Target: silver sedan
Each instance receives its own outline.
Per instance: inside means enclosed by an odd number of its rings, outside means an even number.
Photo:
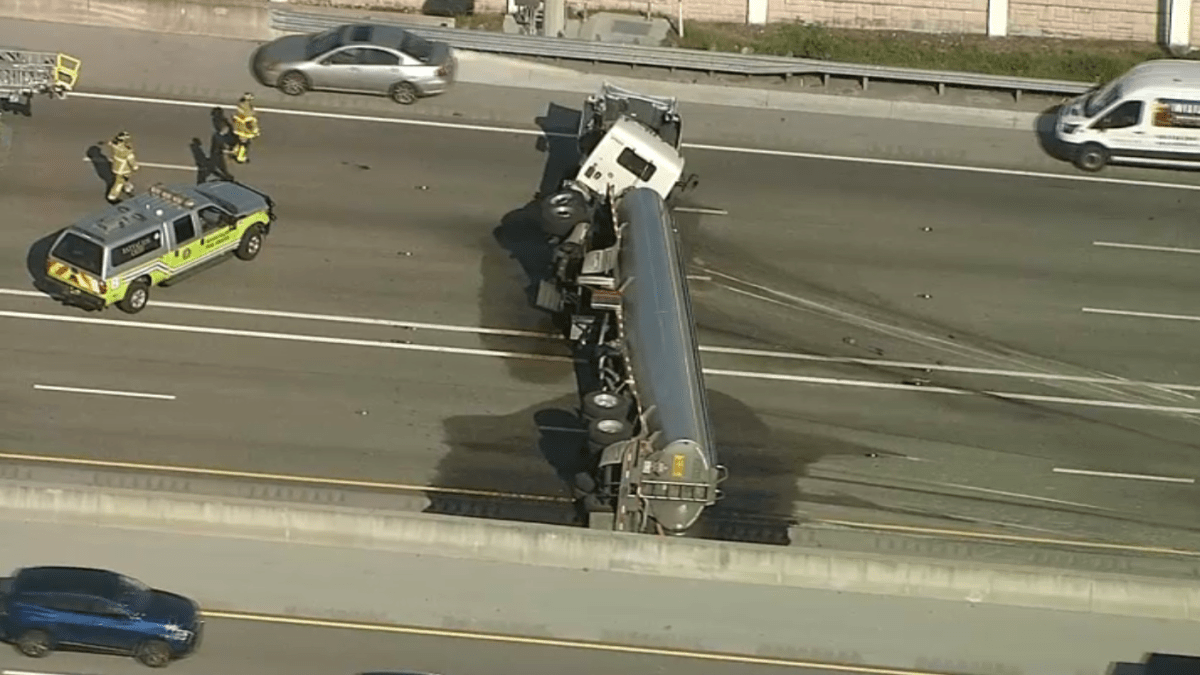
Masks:
[[[412,104],[422,97],[443,93],[453,84],[458,62],[448,44],[425,39],[403,28],[370,24],[343,25],[317,34],[285,36],[263,45],[255,51],[251,63],[252,74],[264,86],[275,87],[289,95],[297,96],[312,90],[383,94],[402,104]]]

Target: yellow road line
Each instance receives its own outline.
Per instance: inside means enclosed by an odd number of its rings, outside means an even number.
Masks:
[[[572,500],[566,497],[431,486],[350,479],[256,472],[68,457],[61,457],[18,453],[0,452],[0,460],[26,461],[73,466],[137,470],[164,473],[173,473],[206,477],[234,478],[340,487],[368,488],[399,492],[417,492],[490,498],[505,498],[554,503],[569,504]],[[982,532],[963,530],[832,519],[810,519],[810,523],[869,530],[1046,545],[1069,546],[1099,550],[1200,557],[1200,551],[1139,545]]]
[[[644,647],[555,638],[541,638],[450,629],[439,629],[366,622],[334,620],[218,610],[203,610],[204,617],[309,627],[347,629],[360,631],[481,641],[532,646],[579,649],[652,656],[684,658],[710,661],[796,668],[818,669],[863,675],[938,675],[932,671],[928,671],[823,663],[819,662],[670,648]]]
[[[439,487],[385,482],[243,471],[116,461],[68,457],[62,457],[0,452],[0,459],[107,468],[131,469],[157,472],[176,473],[212,477],[240,478],[344,487],[356,487],[400,491],[463,495],[470,496],[516,498],[537,501],[570,503],[569,499],[561,497],[458,488]]]

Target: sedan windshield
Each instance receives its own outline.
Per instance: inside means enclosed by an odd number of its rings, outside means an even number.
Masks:
[[[341,45],[340,29],[335,28],[323,32],[312,37],[306,46],[305,53],[307,59],[311,60]]]

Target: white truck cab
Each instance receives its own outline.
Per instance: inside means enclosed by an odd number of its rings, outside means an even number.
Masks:
[[[1143,62],[1106,84],[1071,100],[1060,108],[1055,124],[1055,137],[1068,148],[1076,166],[1085,171],[1098,172],[1112,160],[1169,166],[1190,166],[1200,162],[1200,61],[1161,59]]]

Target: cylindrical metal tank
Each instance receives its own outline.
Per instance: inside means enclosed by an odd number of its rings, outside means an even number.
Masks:
[[[637,188],[623,194],[618,205],[618,221],[627,225],[622,235],[618,268],[623,310],[623,344],[635,392],[645,417],[647,436],[654,448],[649,464],[655,467],[649,491],[651,516],[669,532],[679,534],[692,526],[708,504],[715,500],[715,470],[718,461],[709,417],[707,395],[702,371],[684,263],[671,213],[659,194],[649,188]],[[712,487],[709,491],[697,490],[698,484]]]

